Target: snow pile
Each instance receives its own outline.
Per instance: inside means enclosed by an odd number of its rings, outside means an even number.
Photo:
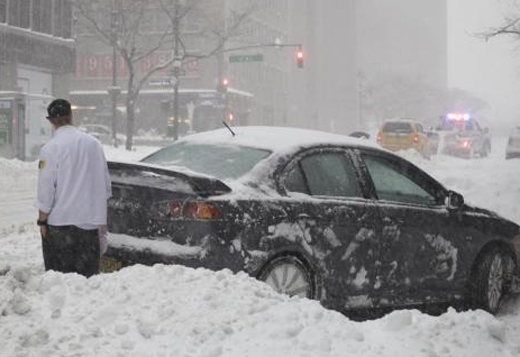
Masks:
[[[415,356],[512,356],[520,354],[520,346],[508,343],[509,332],[504,324],[485,312],[457,313],[451,310],[440,317],[433,317],[414,311],[395,312],[379,320],[360,323],[352,322],[339,313],[326,310],[318,302],[276,294],[266,285],[243,274],[234,275],[228,271],[213,272],[202,269],[196,270],[179,266],[157,265],[151,268],[136,265],[116,273],[86,279],[78,275],[50,272],[42,274],[30,268],[15,267],[0,279],[0,356],[241,356]]]
[[[38,162],[23,162],[15,159],[9,160],[4,158],[0,158],[0,238],[12,233],[21,233],[27,231],[34,222],[36,217],[36,213],[28,211],[28,208],[32,206],[36,192],[35,189],[37,182]]]

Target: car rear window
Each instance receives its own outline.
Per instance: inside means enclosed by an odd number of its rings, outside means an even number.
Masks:
[[[383,128],[383,132],[396,133],[412,133],[412,128],[410,123],[402,122],[388,122],[386,123],[385,123]]]
[[[200,144],[181,142],[172,145],[162,149],[142,160],[142,162],[166,167],[171,166],[179,166],[197,172],[213,176],[219,179],[235,179],[240,177],[248,172],[259,162],[271,154],[270,151],[247,147],[240,146],[209,144]]]

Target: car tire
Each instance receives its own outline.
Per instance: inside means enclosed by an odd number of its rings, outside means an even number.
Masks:
[[[293,255],[284,255],[275,258],[268,262],[263,268],[257,278],[271,286],[276,292],[293,296],[298,296],[312,299],[316,299],[318,295],[317,291],[316,276],[308,266],[299,258]]]
[[[505,254],[503,250],[499,248],[494,248],[487,252],[479,258],[474,270],[472,278],[473,285],[472,288],[472,307],[485,310],[493,314],[498,313],[502,299],[506,293],[509,285],[512,271],[511,265],[513,262],[511,258]]]

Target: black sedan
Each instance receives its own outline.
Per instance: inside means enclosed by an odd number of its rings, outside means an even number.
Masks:
[[[227,268],[235,272],[244,271],[270,285],[278,292],[320,300],[324,306],[342,311],[361,309],[398,308],[438,304],[469,303],[474,307],[496,312],[504,295],[516,279],[520,244],[519,226],[489,211],[467,205],[460,194],[448,190],[424,172],[402,158],[373,146],[365,140],[306,130],[279,128],[245,127],[235,129],[236,136],[225,129],[190,136],[158,151],[136,164],[109,162],[114,196],[109,203],[109,250],[103,262],[105,271],[133,264],[179,264],[216,270]]]

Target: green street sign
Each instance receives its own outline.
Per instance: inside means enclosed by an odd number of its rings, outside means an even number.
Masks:
[[[229,58],[229,62],[232,63],[243,63],[258,62],[262,62],[263,60],[263,54],[245,54],[247,55],[241,54],[243,55],[230,55]]]

